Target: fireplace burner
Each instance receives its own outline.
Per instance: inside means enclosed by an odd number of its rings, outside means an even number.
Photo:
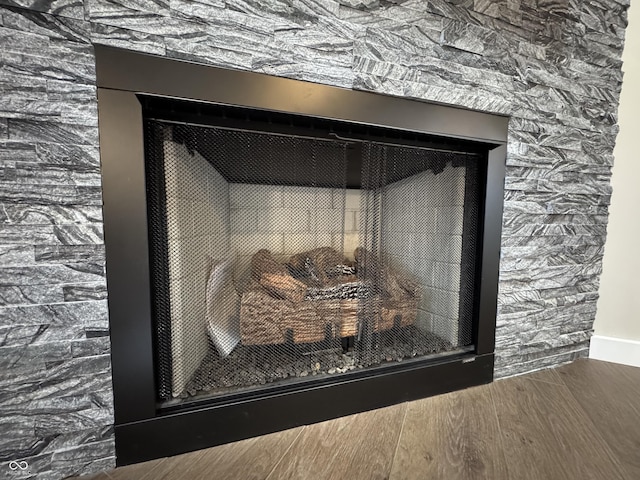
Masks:
[[[506,118],[452,108],[175,61],[96,46],[101,151],[118,461],[121,465],[182,452],[491,381],[492,377],[499,245],[505,158]]]

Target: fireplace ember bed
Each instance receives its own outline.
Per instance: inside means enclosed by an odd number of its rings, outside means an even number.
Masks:
[[[100,133],[116,427],[117,463],[121,465],[179,453],[492,381],[497,284],[507,119],[500,116],[250,73],[225,70],[105,47],[96,47]]]

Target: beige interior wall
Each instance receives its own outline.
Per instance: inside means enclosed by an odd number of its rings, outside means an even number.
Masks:
[[[358,238],[360,203],[360,194],[358,190],[269,185],[241,184],[230,184],[230,206],[231,246],[235,260],[236,280],[241,291],[248,280],[251,257],[260,249],[267,249],[283,262],[292,255],[319,247],[330,246],[339,251],[343,251],[347,257],[353,258],[353,251],[358,245]]]
[[[212,263],[219,263],[229,258],[229,186],[225,179],[197,152],[190,152],[182,145],[167,140],[164,145],[168,228],[170,291],[171,297],[173,388],[174,397],[179,395],[207,353],[208,341],[206,326],[206,282]]]
[[[619,122],[620,128],[614,152],[615,160],[612,178],[613,192],[607,234],[597,313],[594,325],[595,334],[631,340],[640,340],[640,146],[639,142],[640,124],[640,2],[632,1],[629,13],[629,25],[627,29],[623,58],[624,78],[619,110]]]
[[[465,169],[448,165],[444,170],[436,175],[431,171],[426,171],[386,186],[383,190],[382,229],[382,250],[395,267],[412,275],[422,286],[422,297],[418,312],[418,325],[456,344],[458,340],[459,301],[465,180]]]

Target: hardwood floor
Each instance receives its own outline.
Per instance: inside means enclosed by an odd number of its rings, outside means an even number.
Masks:
[[[590,361],[565,366],[559,370],[560,375],[578,403],[596,428],[604,441],[611,449],[615,458],[620,462],[626,474],[625,478],[640,479],[640,368],[626,366],[603,362]],[[615,396],[615,401],[611,401],[610,396]]]
[[[640,479],[640,369],[592,360],[578,360],[572,364],[523,376],[498,381],[493,384],[363,413],[187,454],[117,469],[82,479],[100,480],[299,479],[327,480],[412,479],[518,479],[592,479],[597,480]]]
[[[282,479],[335,479],[372,480],[389,478],[389,474],[401,430],[407,404],[403,404],[341,418],[307,427],[267,478],[271,480]]]
[[[610,448],[602,441],[596,429],[577,403],[566,386],[522,378],[515,378],[508,381],[498,382],[491,388],[504,448],[504,454],[507,459],[508,478],[527,479],[606,479],[611,480],[624,478],[618,464],[612,457]]]

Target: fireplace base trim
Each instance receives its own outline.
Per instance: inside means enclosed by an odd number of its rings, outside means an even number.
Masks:
[[[493,379],[494,354],[463,354],[435,363],[417,365],[413,364],[399,368],[387,368],[387,372],[356,379],[350,378],[321,386],[313,385],[285,393],[275,393],[257,398],[163,415],[148,420],[115,425],[117,465],[121,466],[174,455],[327,420],[479,385],[490,383]]]

